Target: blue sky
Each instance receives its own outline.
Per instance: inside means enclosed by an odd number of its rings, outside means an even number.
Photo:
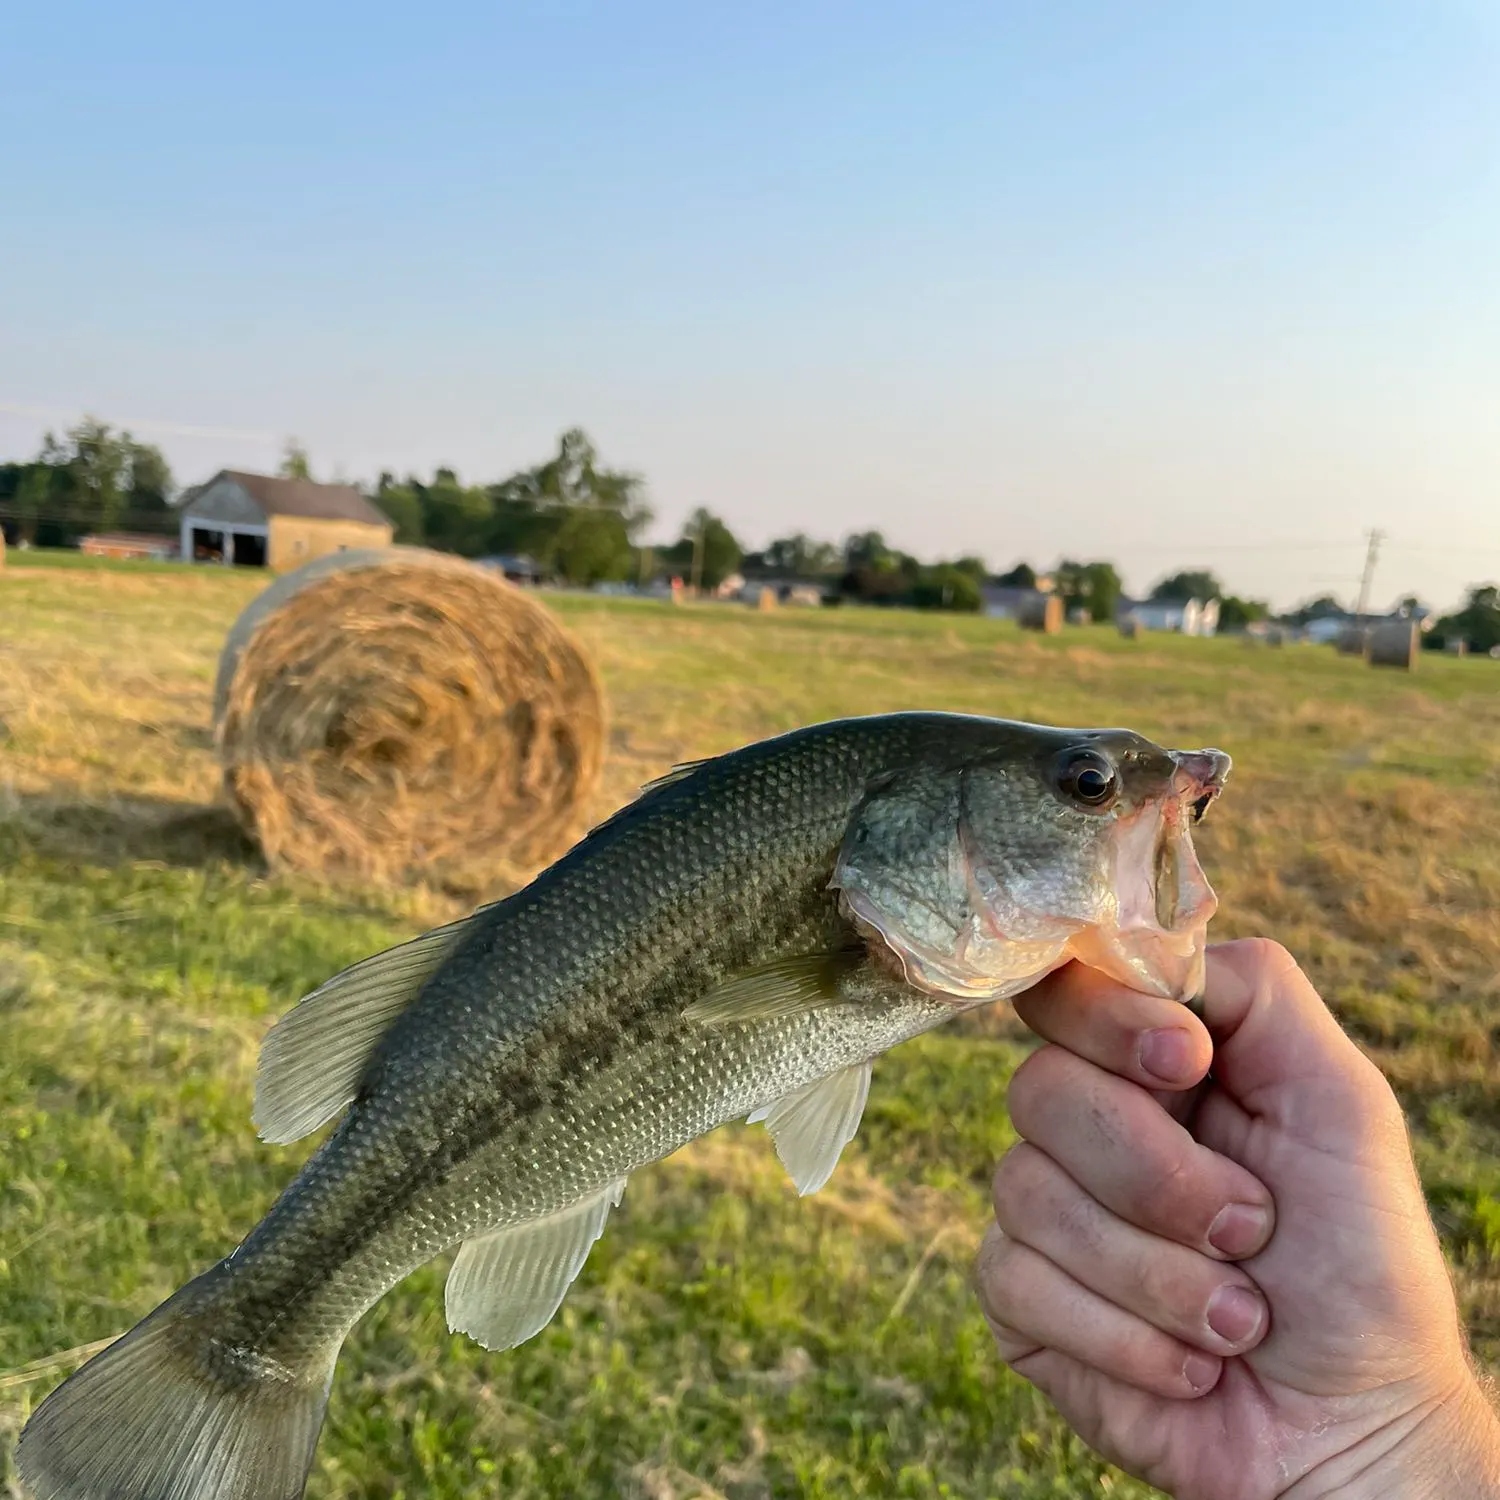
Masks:
[[[480,480],[544,456],[564,426],[586,426],[610,461],[645,473],[665,536],[699,503],[720,511],[750,543],[797,527],[832,536],[872,525],[920,556],[978,551],[994,564],[1111,555],[1138,588],[1172,567],[1208,563],[1238,589],[1278,600],[1354,588],[1368,525],[1389,531],[1376,596],[1414,589],[1443,604],[1500,568],[1500,11],[1486,0],[1291,4],[622,4],[106,5],[15,0],[0,13],[0,453],[27,454],[44,428],[87,408],[161,444],[186,482],[226,465],[269,466],[286,434],[304,439],[319,471],[359,478],[447,463]]]

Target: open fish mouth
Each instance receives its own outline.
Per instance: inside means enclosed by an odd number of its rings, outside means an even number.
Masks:
[[[1199,862],[1190,834],[1222,792],[1233,762],[1223,751],[1209,750],[1168,752],[1174,769],[1162,795],[1145,800],[1138,811],[1121,818],[1114,841],[1110,884],[1117,897],[1113,918],[1086,927],[1068,940],[1069,955],[1135,988],[1185,1001],[1197,998],[1203,987],[1208,925],[1217,908],[1217,898]]]

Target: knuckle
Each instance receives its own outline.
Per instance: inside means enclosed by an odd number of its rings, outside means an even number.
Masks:
[[[1271,984],[1279,983],[1301,972],[1301,967],[1290,950],[1274,938],[1239,938],[1223,946],[1226,953],[1235,954],[1253,974],[1258,974]]]
[[[1035,1194],[1041,1183],[1048,1160],[1041,1150],[1028,1142],[1022,1141],[1009,1150],[996,1167],[992,1183],[992,1197],[996,1218],[1002,1229],[1007,1228],[1007,1218],[1014,1219],[1018,1212]]]
[[[1057,1073],[1061,1050],[1052,1044],[1047,1044],[1034,1051],[1016,1070],[1009,1085],[1007,1102],[1013,1126],[1019,1135],[1027,1138],[1038,1129],[1044,1118],[1047,1103],[1058,1087]]]
[[[1184,1146],[1176,1145],[1163,1151],[1143,1168],[1137,1191],[1141,1205],[1156,1216],[1169,1218],[1178,1215],[1196,1196],[1191,1153]]]
[[[1059,1199],[1055,1208],[1056,1230],[1061,1241],[1068,1246],[1075,1257],[1090,1261],[1098,1260],[1108,1252],[1099,1206],[1083,1192],[1079,1191]]]
[[[1202,1310],[1208,1295],[1201,1292],[1197,1277],[1186,1275],[1178,1258],[1146,1253],[1137,1263],[1134,1274],[1140,1315],[1159,1329],[1176,1331],[1195,1326],[1202,1321]]]

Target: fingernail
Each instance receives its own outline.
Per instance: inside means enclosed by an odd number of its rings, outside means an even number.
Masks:
[[[1245,1257],[1259,1250],[1267,1238],[1270,1226],[1270,1214],[1264,1207],[1242,1203],[1231,1203],[1221,1210],[1212,1222],[1207,1235],[1208,1243],[1221,1253],[1232,1258]]]
[[[1171,1027],[1146,1032],[1140,1041],[1139,1058],[1143,1070],[1165,1083],[1178,1084],[1194,1081],[1198,1072],[1194,1055],[1196,1050],[1192,1035],[1183,1028]]]
[[[1211,1297],[1207,1307],[1207,1322],[1212,1331],[1231,1344],[1237,1345],[1247,1342],[1259,1331],[1264,1317],[1265,1305],[1262,1298],[1248,1288],[1233,1285],[1219,1287]]]
[[[1221,1362],[1218,1358],[1199,1352],[1194,1352],[1185,1359],[1182,1369],[1183,1376],[1188,1385],[1196,1391],[1204,1392],[1210,1389],[1217,1381],[1221,1367]]]

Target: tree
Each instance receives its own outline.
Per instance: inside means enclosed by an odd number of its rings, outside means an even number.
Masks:
[[[1064,559],[1055,571],[1056,589],[1068,607],[1081,607],[1088,610],[1093,620],[1101,622],[1113,619],[1122,591],[1122,584],[1116,568],[1109,562],[1082,563]]]
[[[594,506],[618,513],[631,538],[652,519],[641,477],[633,473],[602,468],[594,445],[581,429],[573,428],[562,434],[556,455],[539,465],[519,471],[490,489],[497,510],[507,506],[528,513],[561,512],[572,506]]]
[[[431,485],[419,487],[426,540],[433,547],[471,557],[481,555],[488,550],[494,512],[491,496],[484,487],[462,485],[451,469],[438,469]]]
[[[787,537],[774,539],[760,555],[760,566],[768,573],[796,578],[815,578],[835,572],[839,562],[839,551],[830,543],[819,541],[799,532]]]
[[[1212,572],[1204,570],[1187,570],[1169,576],[1161,580],[1153,587],[1150,598],[1158,601],[1185,602],[1195,598],[1204,602],[1222,598],[1224,591],[1218,579]]]
[[[406,545],[420,545],[426,540],[422,500],[418,492],[420,487],[415,480],[409,479],[403,484],[395,481],[394,476],[387,472],[381,475],[374,498],[375,504],[394,523],[394,542]]]
[[[290,438],[284,444],[282,457],[278,470],[279,476],[287,479],[308,480],[312,478],[308,453],[298,439]]]
[[[588,586],[601,581],[618,581],[628,577],[637,561],[622,517],[618,511],[586,506],[572,506],[558,529],[554,549],[554,565],[563,578],[576,585]]]
[[[171,470],[163,454],[155,446],[135,443],[125,434],[128,445],[128,484],[131,510],[143,518],[150,515],[166,516],[171,510],[171,497],[174,487]]]
[[[531,555],[545,570],[560,570],[558,551],[568,517],[574,509],[597,509],[617,517],[629,544],[652,518],[641,477],[633,473],[604,468],[591,441],[581,429],[574,428],[562,433],[555,456],[487,487],[492,511],[487,543],[490,551]],[[576,567],[579,563],[581,539],[590,528],[573,527],[567,542]],[[593,527],[589,550],[613,533],[613,528]]]
[[[911,592],[911,601],[916,607],[954,610],[964,612],[976,612],[981,608],[982,600],[979,580],[971,567],[963,566],[964,559],[957,563],[941,563],[922,570]]]
[[[1334,596],[1325,594],[1303,603],[1285,617],[1288,623],[1301,626],[1315,620],[1346,615],[1347,610]]]
[[[840,589],[843,594],[872,603],[891,604],[909,602],[922,568],[913,557],[889,547],[880,531],[851,534],[843,544],[845,571],[840,581]]]
[[[714,588],[737,569],[743,554],[739,543],[722,519],[699,507],[686,522],[679,540],[666,553],[667,558],[678,570],[691,576],[696,559],[701,576],[699,580],[704,588]]]
[[[1250,623],[1268,618],[1270,612],[1269,607],[1264,601],[1245,599],[1232,595],[1226,595],[1221,599],[1218,623],[1218,630],[1229,632],[1242,630]]]
[[[1037,576],[1033,568],[1023,560],[1006,572],[996,577],[995,581],[998,586],[1031,589],[1035,587]]]
[[[173,529],[167,503],[173,486],[170,469],[160,450],[87,415],[60,438],[47,432],[37,458],[28,464],[8,466],[7,482],[11,509],[22,537],[45,546],[69,545],[85,532],[106,530],[126,525],[163,531]]]
[[[1500,588],[1493,584],[1472,587],[1465,605],[1462,609],[1440,619],[1428,636],[1427,643],[1439,649],[1450,640],[1464,639],[1474,651],[1487,652],[1500,645]]]
[[[888,546],[881,532],[877,531],[850,534],[844,541],[842,550],[846,568],[850,570],[871,569],[877,572],[894,572],[900,567],[900,555]]]

